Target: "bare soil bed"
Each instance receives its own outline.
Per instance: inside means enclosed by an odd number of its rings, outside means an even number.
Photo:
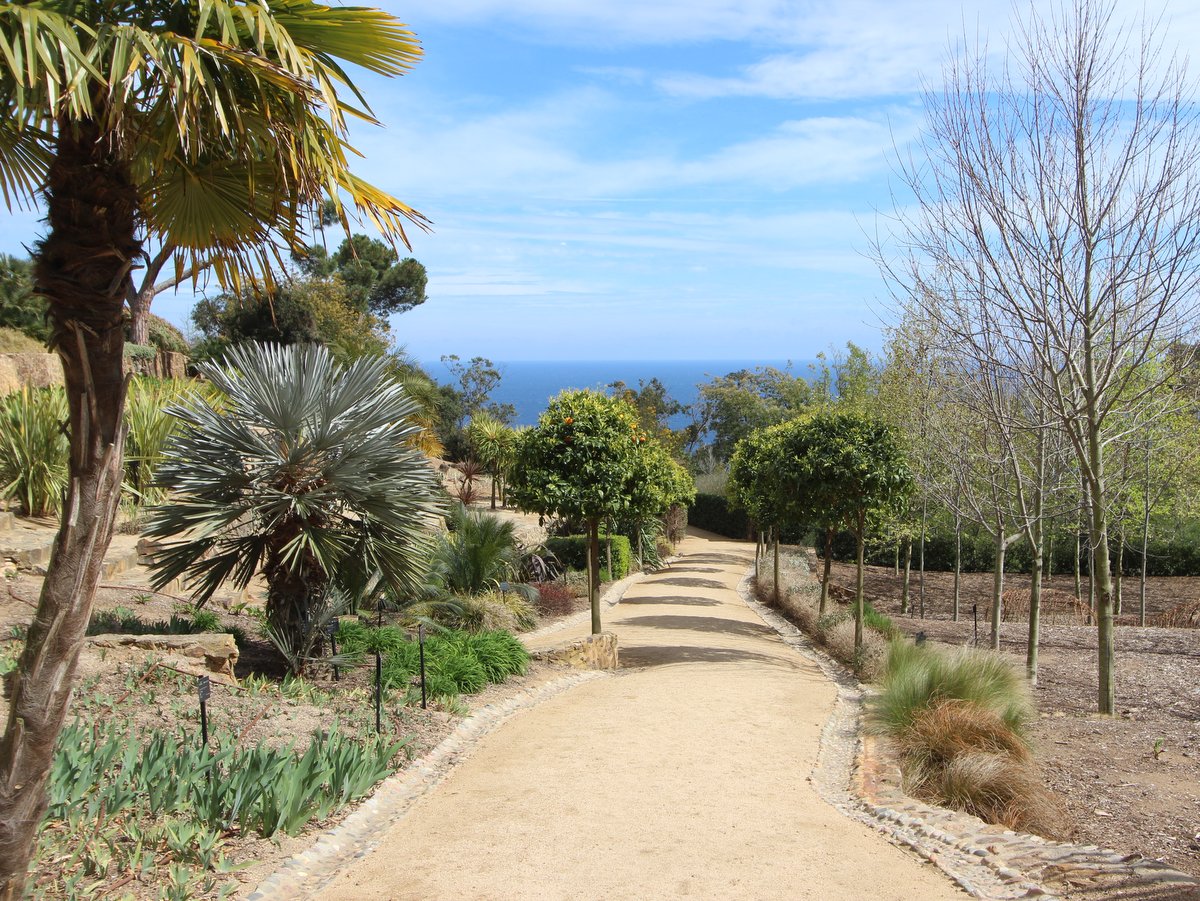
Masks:
[[[1038,683],[1034,693],[1041,717],[1032,733],[1050,787],[1064,799],[1073,823],[1073,840],[1157,859],[1200,877],[1200,629],[1119,626],[1116,633],[1118,714],[1112,718],[1095,715],[1098,682],[1095,626],[1054,624],[1042,626]],[[973,605],[979,605],[978,641],[985,646],[991,633],[986,617],[992,590],[992,574],[963,574],[959,623],[952,621],[953,577],[951,573],[925,573],[925,619],[919,617],[918,573],[913,572],[910,591],[915,610],[909,615],[900,615],[901,579],[890,568],[868,567],[865,590],[872,604],[911,636],[923,631],[929,640],[957,646],[974,642]],[[1200,578],[1150,578],[1146,606],[1153,615],[1200,596]],[[1001,626],[1001,649],[1023,668],[1027,649],[1027,624],[1008,621]],[[834,563],[831,583],[852,590],[855,574],[853,564]],[[1028,577],[1006,574],[1006,588],[1028,590]],[[1057,576],[1050,587],[1073,592],[1072,578]],[[1136,584],[1126,583],[1126,609],[1136,605]]]

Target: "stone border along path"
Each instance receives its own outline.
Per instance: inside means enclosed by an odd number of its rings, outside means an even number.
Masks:
[[[815,663],[837,687],[837,702],[824,728],[813,780],[822,798],[849,817],[870,825],[935,864],[973,896],[991,901],[1028,897],[1055,898],[1052,890],[1042,882],[1069,879],[1092,897],[1103,897],[1104,889],[1148,890],[1138,898],[1200,899],[1200,881],[1161,862],[1088,845],[1058,842],[992,825],[966,813],[928,805],[904,795],[897,766],[881,756],[871,736],[864,742],[861,728],[864,688],[850,672],[822,651],[788,619],[754,599],[750,586],[754,567],[750,568],[737,588],[744,601],[794,649]],[[807,560],[795,558],[808,573]]]
[[[313,895],[326,886],[344,869],[373,850],[385,834],[405,815],[416,801],[438,785],[484,736],[498,728],[511,717],[583,682],[613,676],[608,671],[574,672],[519,693],[502,702],[485,706],[462,720],[453,732],[417,763],[383,780],[370,797],[355,809],[341,822],[321,835],[310,847],[287,860],[246,897],[246,901],[289,901]],[[606,610],[618,604],[628,587],[647,574],[637,573],[611,585],[600,600]],[[526,636],[526,640],[554,634],[590,618],[590,610],[583,610]]]

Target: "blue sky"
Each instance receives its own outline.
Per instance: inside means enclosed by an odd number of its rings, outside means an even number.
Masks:
[[[413,252],[430,272],[428,303],[394,320],[394,336],[418,359],[481,354],[496,359],[804,359],[851,340],[876,350],[886,290],[865,252],[879,212],[893,208],[892,158],[921,128],[921,79],[936,84],[949,39],[967,31],[986,34],[995,53],[1011,30],[1008,4],[996,2],[728,0],[419,0],[382,5],[415,30],[425,47],[425,59],[404,78],[359,80],[385,128],[359,128],[351,140],[366,155],[358,171],[431,217],[432,233],[412,232]],[[37,215],[16,213],[0,221],[0,250],[19,253],[37,232]],[[1168,11],[1172,38],[1188,46],[1200,32],[1200,9],[1179,0]],[[185,325],[193,297],[188,292],[156,299],[156,312]]]

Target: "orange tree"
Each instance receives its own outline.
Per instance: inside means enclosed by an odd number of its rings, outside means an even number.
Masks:
[[[347,117],[374,121],[348,71],[354,65],[382,75],[399,75],[419,59],[420,46],[399,21],[375,9],[327,6],[306,0],[193,0],[183,3],[118,0],[102,3],[33,0],[0,4],[0,191],[9,205],[43,201],[46,233],[34,249],[34,290],[48,301],[51,345],[62,359],[69,409],[70,467],[64,515],[28,638],[13,679],[8,723],[0,748],[0,899],[21,896],[35,835],[46,808],[45,783],[72,688],[74,672],[118,506],[123,472],[123,308],[144,244],[176,247],[179,266],[205,263],[229,287],[253,278],[305,243],[313,217],[331,197],[343,223],[342,202],[352,202],[390,239],[403,239],[405,220],[422,222],[418,213],[350,172]]]
[[[873,519],[893,512],[912,490],[912,479],[904,452],[890,428],[881,421],[859,413],[821,413],[804,422],[793,435],[784,452],[791,462],[795,506],[798,514],[810,524],[829,527],[838,522],[854,534],[856,545],[855,647],[860,649],[863,639],[864,603],[864,547],[868,525]]]
[[[599,521],[637,513],[632,487],[643,467],[641,447],[647,440],[640,432],[633,409],[623,401],[589,390],[565,391],[552,400],[534,428],[521,435],[509,491],[518,508],[537,513],[584,520],[587,524],[589,591],[593,634],[601,631],[599,604]]]

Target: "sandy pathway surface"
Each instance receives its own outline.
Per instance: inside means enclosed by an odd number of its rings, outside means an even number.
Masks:
[[[320,897],[326,901],[366,901],[370,899],[651,899],[676,897],[790,899],[963,899],[967,897],[936,870],[823,803],[807,780],[817,755],[819,734],[834,702],[835,689],[815,667],[785,645],[737,596],[735,588],[753,554],[744,543],[689,536],[674,566],[633,586],[603,625],[619,634],[622,671],[615,677],[587,682],[511,720],[488,738],[433,792],[420,801],[375,851],[342,874]]]

